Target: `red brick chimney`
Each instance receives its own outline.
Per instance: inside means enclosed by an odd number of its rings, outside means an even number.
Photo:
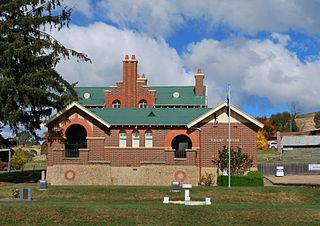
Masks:
[[[137,78],[137,66],[138,62],[136,59],[135,55],[132,55],[131,59],[130,60],[129,55],[125,55],[125,59],[123,61],[123,81],[122,94],[124,102],[125,103],[121,103],[121,107],[124,108],[136,108],[137,103],[136,99],[137,93],[137,82],[136,84]]]
[[[204,78],[204,74],[203,74],[201,69],[198,69],[197,73],[195,75],[195,94],[196,96],[200,96],[204,95],[204,86],[203,82]]]

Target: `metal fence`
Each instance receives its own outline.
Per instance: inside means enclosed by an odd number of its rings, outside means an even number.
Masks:
[[[65,147],[65,157],[67,157],[78,158],[79,156],[79,148],[86,148],[87,146],[87,144],[85,143],[67,143]]]
[[[309,164],[320,164],[320,162],[315,162],[317,163],[268,163],[258,164],[258,169],[264,176],[275,175],[276,173],[276,167],[279,166],[284,166],[284,173],[290,175],[309,175],[320,174],[320,171],[318,170],[309,170]]]

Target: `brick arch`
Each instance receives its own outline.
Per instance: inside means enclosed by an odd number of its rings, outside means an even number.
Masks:
[[[166,148],[167,147],[171,147],[172,140],[177,136],[180,135],[184,135],[190,138],[190,139],[192,143],[192,147],[199,147],[199,139],[197,135],[193,133],[188,133],[185,131],[178,130],[175,130],[171,131],[166,135],[164,144]]]
[[[93,135],[93,130],[89,123],[86,120],[78,118],[73,118],[71,119],[70,119],[66,122],[62,128],[63,132],[63,136],[66,137],[66,132],[69,126],[70,127],[72,125],[78,124],[84,127],[87,133],[87,137],[92,137]]]

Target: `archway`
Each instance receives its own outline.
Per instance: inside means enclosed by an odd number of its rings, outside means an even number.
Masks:
[[[79,157],[79,148],[87,148],[87,133],[85,128],[81,125],[77,124],[72,124],[74,125],[69,126],[66,131],[66,138],[67,138],[65,146],[65,157]]]
[[[186,149],[191,149],[192,147],[192,142],[190,138],[188,136],[184,135],[177,135],[172,141],[171,145],[172,149],[175,149],[175,158],[186,158]]]

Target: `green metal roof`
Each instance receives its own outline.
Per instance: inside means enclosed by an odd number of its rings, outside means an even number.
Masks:
[[[109,89],[109,87],[75,87],[76,92],[77,90],[78,97],[78,101],[81,105],[86,106],[103,106],[104,104],[104,91]],[[87,100],[84,96],[85,93],[89,93],[90,95],[90,96]]]
[[[197,105],[206,105],[205,95],[201,96],[195,96],[194,91],[194,86],[154,86],[149,88],[152,90],[156,90],[156,98],[155,105],[175,106],[180,105],[188,106]],[[104,106],[104,91],[110,89],[109,87],[75,87],[78,94],[78,101],[81,105],[86,106]],[[86,99],[84,96],[85,93],[89,93],[90,97]],[[174,98],[174,93],[179,93],[178,97]]]
[[[117,109],[107,108],[86,108],[111,125],[134,125],[165,125],[182,126],[186,126],[190,122],[199,117],[212,109],[206,108],[139,108],[122,108]]]
[[[201,96],[195,96],[194,91],[195,86],[153,86],[149,88],[156,91],[156,101],[155,105],[204,105],[206,104],[205,95]],[[178,97],[174,98],[174,93],[179,93]]]

